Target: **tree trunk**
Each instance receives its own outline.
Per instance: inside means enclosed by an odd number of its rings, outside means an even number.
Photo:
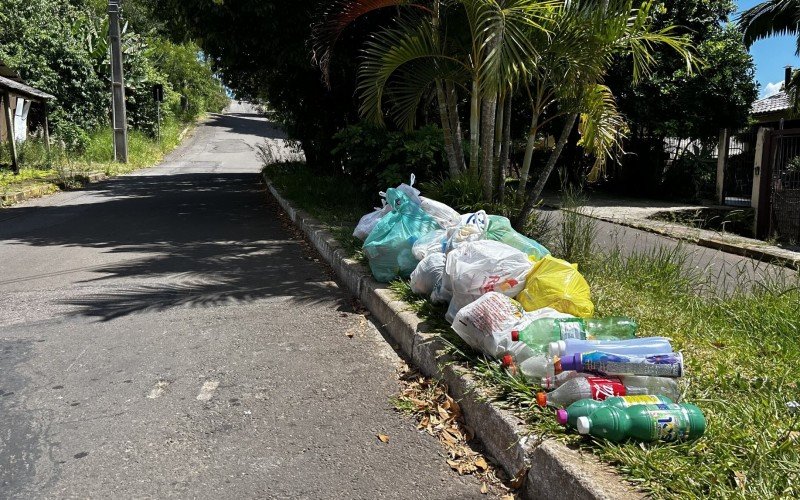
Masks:
[[[453,145],[456,162],[458,166],[459,175],[465,169],[465,165],[460,120],[458,110],[458,97],[455,85],[450,81],[445,81],[445,89],[447,105],[453,140]]]
[[[505,180],[508,174],[508,167],[511,144],[511,111],[512,97],[510,92],[506,99],[502,125],[502,134],[499,163],[498,199],[501,204],[505,201]]]
[[[483,195],[484,201],[488,203],[492,201],[493,188],[494,180],[493,176],[494,150],[494,139],[497,99],[497,93],[493,93],[483,98],[481,113],[482,117],[481,136],[481,146],[482,154],[480,171],[483,189]]]
[[[453,131],[451,125],[447,99],[441,81],[435,81],[437,97],[439,111],[444,143],[444,147],[448,163],[450,177],[456,177],[460,172],[460,167],[456,156],[453,138]]]
[[[530,169],[535,144],[535,140],[538,128],[539,113],[537,109],[533,114],[531,124],[528,135],[525,154],[524,155],[522,167],[520,173],[520,178],[516,196],[518,202],[523,198],[526,191],[526,187]]]
[[[476,77],[472,83],[471,107],[470,114],[470,163],[468,167],[471,173],[477,177],[479,170],[479,152],[480,146],[479,142],[480,138],[480,98],[479,83]]]
[[[506,95],[502,93],[498,96],[497,103],[495,109],[494,143],[492,159],[492,173],[493,195],[496,199],[500,196],[499,192],[502,188],[500,184],[501,175],[500,168],[500,157],[503,140],[503,129]]]
[[[525,202],[519,215],[515,221],[515,226],[519,228],[523,227],[533,211],[543,190],[548,179],[551,174],[560,155],[568,139],[578,115],[576,112],[568,116],[554,149],[551,153],[545,166],[542,170],[535,184],[527,195]]]

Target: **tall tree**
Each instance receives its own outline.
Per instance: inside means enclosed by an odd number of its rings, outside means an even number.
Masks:
[[[774,36],[785,35],[793,35],[797,37],[797,53],[800,53],[800,0],[766,0],[743,12],[738,20],[743,32],[743,41],[748,47],[758,40]]]

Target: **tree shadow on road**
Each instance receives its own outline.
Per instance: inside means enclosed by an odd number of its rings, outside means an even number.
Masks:
[[[232,303],[246,303],[267,298],[291,301],[293,305],[330,301],[347,303],[346,295],[334,285],[315,255],[303,241],[290,234],[282,227],[276,207],[267,203],[267,195],[256,174],[227,173],[137,176],[125,177],[89,190],[72,205],[12,209],[15,217],[0,226],[0,239],[8,243],[39,247],[43,246],[80,247],[101,250],[103,254],[124,254],[123,258],[102,259],[113,262],[89,267],[94,276],[72,283],[57,283],[60,287],[74,285],[74,294],[60,303],[71,306],[72,314],[108,321],[138,312],[164,310],[177,307],[207,307]],[[53,263],[54,268],[63,267],[62,263]]]

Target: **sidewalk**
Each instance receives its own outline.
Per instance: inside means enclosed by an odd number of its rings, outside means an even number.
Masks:
[[[658,213],[705,209],[709,206],[652,200],[615,197],[604,194],[595,194],[590,197],[578,211],[583,214],[601,220],[693,243],[697,245],[762,261],[782,265],[800,271],[800,247],[786,247],[774,245],[764,241],[745,237],[731,233],[697,228],[675,222],[651,218]],[[545,203],[550,206],[561,207],[561,202],[556,194],[545,195]]]

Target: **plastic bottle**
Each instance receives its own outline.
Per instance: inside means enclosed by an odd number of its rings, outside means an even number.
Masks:
[[[539,392],[536,397],[538,405],[543,407],[549,404],[564,407],[582,399],[590,399],[603,400],[609,397],[626,395],[626,388],[619,379],[598,377],[588,377],[586,378],[574,378],[568,381],[555,390],[549,393]]]
[[[666,353],[646,356],[622,355],[596,351],[584,353],[579,353],[561,358],[556,358],[555,363],[558,368],[556,372],[571,370],[583,372],[590,372],[602,375],[641,375],[667,377],[679,377],[683,375],[683,359],[681,353]]]
[[[660,395],[630,395],[626,396],[621,396],[609,397],[602,401],[591,399],[581,399],[571,404],[565,409],[559,409],[556,413],[557,420],[561,425],[565,425],[575,428],[578,417],[591,415],[596,410],[609,406],[617,408],[625,408],[636,405],[645,404],[671,404],[675,402],[668,397]]]
[[[521,342],[514,342],[506,355],[502,356],[502,364],[514,374],[521,374],[532,379],[537,380],[543,377],[550,377],[554,376],[554,363],[542,354],[534,352],[530,347]]]
[[[632,375],[617,375],[612,378],[618,378],[626,388],[626,395],[654,394],[658,394],[666,396],[677,402],[680,398],[680,389],[675,378],[665,377],[655,377]],[[542,387],[546,390],[556,389],[568,381],[575,378],[585,378],[592,377],[592,374],[571,371],[567,371],[558,374],[553,377],[543,377],[541,381]]]
[[[621,340],[592,340],[572,339],[558,340],[549,344],[549,355],[554,356],[568,356],[583,352],[588,352],[597,350],[614,354],[641,355],[659,354],[672,352],[672,347],[668,338],[664,337],[646,337]]]
[[[598,409],[588,416],[582,416],[577,419],[576,426],[579,433],[605,438],[616,442],[631,438],[642,441],[679,441],[695,439],[703,435],[706,428],[706,420],[701,410],[695,405],[683,403],[684,404],[655,404],[637,405],[624,408],[617,408],[609,406]]]
[[[537,319],[518,331],[514,339],[525,343],[537,351],[546,352],[550,342],[567,339],[578,339],[613,340],[633,338],[637,328],[636,322],[631,319],[622,317],[600,318],[560,318],[546,317]]]

